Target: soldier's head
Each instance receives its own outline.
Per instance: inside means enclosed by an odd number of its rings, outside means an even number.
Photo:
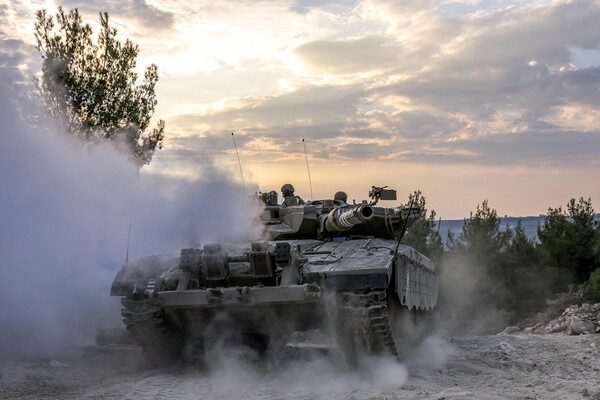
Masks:
[[[342,191],[337,191],[334,196],[334,200],[343,201],[341,202],[347,203],[347,199],[348,197],[346,193]]]
[[[283,195],[283,197],[289,197],[294,196],[295,189],[294,188],[291,184],[287,183],[289,184],[284,184],[281,189],[281,191]]]

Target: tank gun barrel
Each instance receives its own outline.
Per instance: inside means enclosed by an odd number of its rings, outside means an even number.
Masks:
[[[367,204],[359,204],[361,205],[349,206],[344,206],[338,207],[331,211],[329,213],[326,217],[324,226],[326,231],[330,233],[335,233],[351,229],[354,226],[371,220],[374,214],[373,208]]]

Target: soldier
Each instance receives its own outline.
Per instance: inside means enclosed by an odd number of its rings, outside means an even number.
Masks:
[[[347,203],[347,200],[348,196],[345,192],[341,191],[339,191],[335,193],[334,198],[335,201],[338,201],[343,203]]]
[[[282,205],[286,206],[290,206],[301,205],[305,204],[304,200],[298,196],[294,196],[295,188],[290,184],[284,184],[281,189],[283,197],[283,201]]]

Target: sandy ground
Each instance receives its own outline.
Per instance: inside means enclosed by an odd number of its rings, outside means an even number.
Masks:
[[[387,360],[370,360],[359,372],[335,368],[334,360],[318,359],[270,369],[260,363],[248,361],[234,352],[225,357],[222,353],[212,368],[201,370],[195,367],[181,365],[158,369],[145,367],[140,349],[132,345],[107,345],[73,349],[70,353],[56,359],[0,360],[0,399],[264,399],[553,399],[585,399],[600,400],[600,335],[575,336],[553,335],[502,335],[446,338],[430,337],[400,365]]]

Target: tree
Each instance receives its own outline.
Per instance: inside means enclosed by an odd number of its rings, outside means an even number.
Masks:
[[[543,309],[550,294],[548,274],[539,261],[539,253],[535,242],[526,235],[520,219],[514,230],[510,243],[502,255],[504,267],[507,273],[507,278],[504,282],[507,295],[503,305],[508,310],[514,313],[517,320],[530,315]]]
[[[511,297],[511,287],[508,283],[511,278],[512,271],[504,256],[510,244],[513,231],[500,229],[500,220],[497,216],[497,212],[489,206],[488,201],[484,200],[464,223],[460,234],[456,238],[452,234],[448,235],[448,253],[444,256],[442,284],[440,295],[446,297],[448,311],[453,313],[456,326],[467,325],[472,327],[473,331],[486,332],[497,331],[514,319],[514,313],[509,308],[508,302]]]
[[[156,149],[162,147],[165,125],[164,120],[159,120],[154,128],[147,131],[156,106],[155,87],[158,80],[157,66],[153,64],[146,69],[142,83],[137,85],[138,75],[134,71],[139,48],[128,39],[123,44],[116,39],[117,29],[110,27],[108,13],[100,13],[101,30],[95,44],[92,40],[92,29],[88,24],[84,24],[77,8],[67,13],[59,6],[55,21],[44,9],[36,12],[35,35],[38,50],[43,58],[42,77],[36,83],[45,106],[49,113],[68,132],[89,142],[107,140],[128,152],[139,166],[149,163]]]
[[[573,198],[568,203],[565,211],[561,207],[549,209],[543,224],[537,231],[540,242],[539,248],[542,263],[555,271],[555,278],[553,288],[555,292],[567,290],[569,285],[584,283],[590,276],[591,272],[600,267],[600,252],[598,246],[598,224],[594,219],[594,210],[590,199],[581,198],[577,201]]]
[[[427,216],[426,199],[419,189],[413,193],[409,195],[408,204],[421,210],[420,218],[408,229],[403,238],[403,243],[413,247],[437,263],[441,260],[443,254],[444,248],[441,238],[436,228],[436,213],[433,209]]]
[[[487,200],[484,200],[481,205],[477,204],[476,213],[469,218],[465,220],[460,235],[456,238],[450,234],[448,246],[451,250],[464,252],[469,254],[474,260],[484,264],[488,264],[492,261],[495,261],[502,252],[506,249],[510,242],[512,235],[512,231],[508,230],[500,231],[500,220],[497,216],[496,210],[489,207]]]
[[[581,291],[583,295],[584,300],[594,303],[600,302],[600,268],[598,268],[592,272],[588,281],[584,283],[581,287]]]
[[[510,281],[513,272],[505,256],[511,242],[513,234],[511,230],[500,230],[500,220],[497,216],[496,210],[489,207],[488,201],[484,200],[481,205],[477,205],[475,214],[465,220],[461,232],[457,239],[449,233],[448,246],[451,253],[465,260],[474,267],[479,269],[491,279],[489,292],[496,295],[499,301],[501,292],[506,282]]]
[[[533,265],[538,263],[539,257],[534,240],[530,239],[525,232],[521,220],[519,220],[517,225],[514,230],[511,240],[506,252],[508,257],[511,259],[511,263],[523,265]]]

